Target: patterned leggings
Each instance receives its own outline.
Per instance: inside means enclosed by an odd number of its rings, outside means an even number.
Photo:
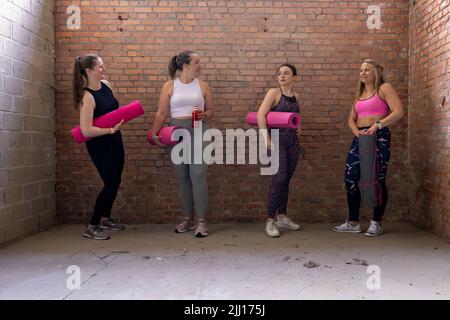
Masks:
[[[347,193],[347,197],[349,212],[349,221],[359,221],[359,212],[361,201],[361,195],[359,187],[360,175],[359,142],[355,136],[348,152],[345,174],[345,182]],[[379,222],[381,221],[385,211],[388,198],[388,194],[385,181],[387,170],[388,162],[390,158],[390,145],[391,135],[389,129],[386,127],[377,131],[377,156],[379,168],[378,169],[378,182],[381,188],[381,193],[382,205],[374,208],[373,220]],[[358,128],[361,129],[359,130],[366,129],[369,127]]]
[[[276,214],[287,214],[287,208],[289,192],[289,184],[296,168],[299,155],[299,146],[298,139],[295,132],[289,132],[289,134],[280,134],[279,139],[279,169],[272,179],[272,183],[268,198],[268,212],[269,218],[275,218]]]

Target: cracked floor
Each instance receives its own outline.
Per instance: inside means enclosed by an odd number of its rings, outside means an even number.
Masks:
[[[126,231],[112,233],[112,239],[107,241],[95,241],[82,238],[83,225],[62,225],[34,235],[0,249],[0,299],[174,299],[178,300],[227,299],[237,300],[288,299],[450,299],[450,243],[407,223],[385,223],[385,235],[378,238],[368,238],[361,234],[339,234],[331,231],[331,224],[304,224],[301,231],[290,231],[275,239],[268,238],[264,233],[264,224],[210,224],[210,237],[201,239],[195,238],[192,233],[182,234],[173,233],[172,225],[150,225],[128,226]]]

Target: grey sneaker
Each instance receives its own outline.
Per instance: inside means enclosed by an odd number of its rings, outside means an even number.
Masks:
[[[110,236],[103,231],[99,226],[95,226],[89,225],[88,226],[83,234],[83,238],[84,237],[96,240],[106,240],[110,239]]]
[[[338,226],[334,226],[332,229],[333,231],[338,232],[355,233],[359,233],[362,231],[360,225],[361,224],[354,225],[350,224],[347,220],[346,223],[344,223]]]
[[[185,218],[176,226],[174,231],[177,233],[184,233],[193,230],[195,227],[193,223],[190,219],[191,218]]]
[[[372,220],[371,219],[369,227],[365,235],[371,237],[375,237],[380,235],[383,233],[383,229],[381,225],[382,224],[376,221]]]
[[[110,218],[106,218],[108,219],[102,219],[101,223],[100,223],[99,227],[104,230],[118,231],[122,231],[126,228],[121,224],[119,224],[114,221],[114,219]]]
[[[281,218],[277,217],[277,221],[275,223],[278,228],[288,230],[300,230],[301,228],[299,224],[293,222],[290,218],[286,217]]]
[[[195,232],[195,237],[204,237],[208,236],[207,224],[205,220],[204,219],[200,219],[197,224],[197,226]]]

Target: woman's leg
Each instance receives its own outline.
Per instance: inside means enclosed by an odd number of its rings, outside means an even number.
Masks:
[[[286,149],[286,174],[284,184],[282,188],[282,192],[280,193],[280,197],[278,210],[278,214],[287,214],[287,208],[289,196],[289,187],[290,181],[294,174],[297,166],[299,154],[299,147],[297,138],[293,137],[295,140],[290,141],[291,145]]]
[[[378,172],[378,182],[380,187],[381,197],[381,206],[374,208],[373,220],[377,222],[381,222],[383,215],[384,215],[388,199],[388,191],[386,185],[386,179],[388,163],[390,159],[390,144],[391,136],[390,132],[388,128],[383,128],[377,132],[377,150]]]
[[[208,194],[207,171],[207,164],[193,164],[189,166],[189,174],[191,182],[192,189],[192,196],[196,211],[198,219],[204,219],[208,208],[208,201],[209,197]]]
[[[274,219],[276,215],[280,208],[281,202],[284,196],[287,200],[287,195],[282,194],[286,192],[286,183],[288,175],[288,155],[287,146],[282,142],[280,136],[279,151],[279,166],[278,171],[272,178],[272,182],[268,198],[268,218]]]
[[[349,216],[348,221],[355,222],[359,221],[359,214],[361,199],[361,195],[359,187],[360,173],[359,145],[356,136],[353,140],[348,152],[348,155],[346,163],[345,178],[345,184],[347,192],[347,200],[348,204]]]
[[[90,223],[92,225],[97,225],[100,223],[101,217],[109,217],[111,214],[111,210],[119,188],[121,180],[121,174],[123,167],[123,159],[113,160],[118,155],[114,148],[119,149],[119,146],[114,146],[115,141],[107,140],[103,141],[99,141],[103,143],[87,144],[88,151],[92,160],[104,183],[104,187],[98,195],[96,201],[93,214]]]

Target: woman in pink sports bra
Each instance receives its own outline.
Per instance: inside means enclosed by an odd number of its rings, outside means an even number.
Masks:
[[[376,134],[376,159],[378,163],[377,180],[381,194],[380,205],[374,208],[373,216],[365,236],[377,236],[383,233],[381,222],[387,204],[388,196],[385,180],[390,153],[390,133],[388,126],[403,118],[403,108],[401,102],[392,85],[385,83],[382,66],[373,60],[367,59],[361,65],[357,90],[354,104],[351,109],[348,121],[348,125],[354,136],[352,143],[349,150],[346,164],[345,179],[349,212],[349,217],[346,222],[338,226],[333,227],[333,231],[340,232],[358,233],[362,231],[359,222],[359,211],[361,203],[361,195],[359,187],[360,173],[359,142],[357,138],[361,135]]]

